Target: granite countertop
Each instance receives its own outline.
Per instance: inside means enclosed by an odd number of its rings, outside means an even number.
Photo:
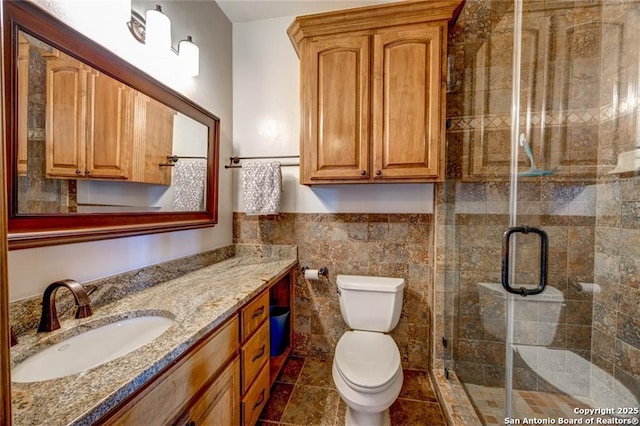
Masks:
[[[12,366],[33,351],[34,346],[53,344],[76,333],[79,326],[93,327],[122,319],[144,315],[163,315],[175,319],[175,324],[158,338],[126,355],[80,374],[34,383],[12,383],[13,424],[18,425],[42,425],[93,424],[112,408],[137,390],[209,332],[221,324],[242,306],[266,287],[268,283],[295,265],[298,260],[294,257],[280,258],[242,255],[230,258],[146,289],[95,309],[91,317],[84,319],[70,319],[61,323],[61,329],[50,333],[35,334],[35,330],[20,337],[20,344],[12,349]]]

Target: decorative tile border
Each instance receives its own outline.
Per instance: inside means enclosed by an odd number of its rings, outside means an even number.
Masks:
[[[614,120],[625,115],[636,113],[640,107],[640,98],[635,104],[624,101],[620,103],[617,107],[610,105],[599,108],[595,108],[583,110],[558,111],[543,113],[537,113],[530,115],[523,114],[519,117],[522,124],[528,119],[534,125],[540,125],[543,121],[546,126],[579,125],[595,125]],[[506,114],[500,115],[480,115],[467,116],[449,117],[450,123],[449,132],[456,132],[481,128],[486,129],[498,129],[509,128],[511,125],[511,115]]]
[[[27,138],[30,140],[45,140],[46,138],[46,129],[44,128],[29,128],[27,131]]]

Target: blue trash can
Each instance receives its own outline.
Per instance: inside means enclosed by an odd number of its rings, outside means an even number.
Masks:
[[[270,306],[270,356],[276,356],[281,355],[285,350],[288,342],[289,326],[290,308],[286,306]]]

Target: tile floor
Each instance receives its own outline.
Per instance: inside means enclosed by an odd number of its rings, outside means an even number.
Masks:
[[[313,426],[320,425],[335,426],[344,425],[346,406],[336,391],[331,374],[332,362],[310,358],[289,357],[272,388],[271,396],[257,423],[263,426],[288,425]],[[390,408],[392,426],[428,425],[439,426],[447,424],[437,401],[428,373],[424,371],[412,370],[404,370],[404,381],[400,396]]]
[[[573,408],[589,408],[589,404],[577,400],[567,395],[553,393],[515,390],[513,406],[514,413],[513,418],[551,418],[555,419],[562,418],[577,418]],[[505,392],[503,388],[469,384],[464,384],[466,389],[475,408],[485,425],[504,424],[505,414]]]

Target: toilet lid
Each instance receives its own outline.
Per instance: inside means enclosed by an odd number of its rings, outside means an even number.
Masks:
[[[341,377],[354,388],[366,392],[373,392],[378,391],[390,384],[401,370],[400,354],[396,344],[390,336],[382,333],[362,331],[347,331],[339,340],[336,347],[334,362]]]

